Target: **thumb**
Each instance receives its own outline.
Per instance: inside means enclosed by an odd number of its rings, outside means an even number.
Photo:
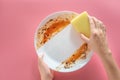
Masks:
[[[44,54],[42,52],[39,56],[38,54],[38,64],[41,64],[43,61]]]
[[[80,35],[81,39],[87,43],[89,42],[89,37],[88,39],[85,35],[81,34]]]

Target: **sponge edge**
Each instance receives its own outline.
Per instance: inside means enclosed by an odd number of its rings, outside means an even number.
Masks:
[[[90,36],[90,26],[89,22],[88,13],[86,11],[82,13],[76,17],[71,21],[72,26],[74,27],[76,31],[81,33],[85,35],[85,36],[89,38]]]

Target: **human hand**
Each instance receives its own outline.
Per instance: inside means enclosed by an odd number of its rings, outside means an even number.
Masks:
[[[52,69],[51,71],[48,66],[44,63],[43,58],[44,55],[40,55],[42,56],[38,56],[38,68],[41,76],[41,80],[53,80],[54,77]]]
[[[104,66],[109,80],[120,80],[120,70],[111,54],[112,54],[112,53],[108,47],[108,45],[106,37],[106,32],[105,25],[99,20],[94,17],[90,17],[89,15],[89,20],[91,32],[90,38],[88,38],[82,34],[80,34],[81,38],[88,44],[91,49],[97,53],[102,61],[102,62]]]
[[[105,25],[99,20],[94,17],[89,16],[89,20],[91,32],[90,38],[88,38],[82,34],[80,35],[83,40],[87,43],[88,43],[89,47],[94,51],[97,53],[99,53],[97,54],[101,56],[104,55],[106,53],[108,53],[110,51],[108,47],[108,44],[106,38],[106,32]]]

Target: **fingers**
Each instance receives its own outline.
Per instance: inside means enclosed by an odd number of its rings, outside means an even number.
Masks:
[[[94,32],[94,30],[102,30],[105,34],[106,30],[105,25],[102,23],[103,22],[94,17],[88,16],[89,18],[89,20],[91,32]]]
[[[99,29],[100,26],[99,21],[97,18],[93,17],[92,18],[93,22],[94,20],[95,28]]]
[[[39,58],[43,59],[44,55],[42,52],[38,57],[41,57]]]
[[[96,25],[95,26],[95,22],[90,15],[89,17],[88,15],[90,25],[91,33],[93,28],[94,29]]]
[[[38,58],[38,64],[40,65],[43,61],[44,54],[43,53],[39,55]]]
[[[80,35],[81,39],[87,43],[89,42],[89,40],[85,35],[81,34]]]
[[[101,28],[103,24],[101,21],[94,17],[93,16],[93,20],[95,24],[95,26],[97,29],[101,29]]]

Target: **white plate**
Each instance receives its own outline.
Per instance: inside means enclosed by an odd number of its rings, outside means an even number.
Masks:
[[[38,29],[48,21],[51,19],[55,19],[54,18],[61,15],[62,14],[77,14],[77,13],[70,11],[60,11],[62,12],[57,12],[52,14],[48,16],[44,19],[41,22],[36,31],[34,39],[34,43],[36,51],[38,55],[38,56],[43,53],[44,53],[44,57],[43,59],[46,64],[52,69],[56,71],[63,72],[71,72],[79,69],[86,65],[90,59],[92,55],[92,51],[90,51],[85,59],[80,59],[77,61],[76,62],[76,63],[72,65],[72,67],[67,69],[63,67],[65,66],[61,65],[63,66],[60,66],[61,62],[62,62],[70,56],[73,54],[71,53],[68,52],[74,51],[73,52],[83,43],[79,36],[79,33],[76,32],[71,25],[68,25],[67,28],[63,29],[62,31],[57,34],[57,37],[60,35],[58,34],[62,32],[64,36],[63,35],[61,39],[61,35],[58,39],[54,39],[54,36],[52,41],[51,39],[51,42],[48,41],[49,42],[45,44],[47,45],[40,47],[38,50],[36,47],[36,36]],[[54,46],[54,50],[50,45],[51,45],[52,42],[52,46]],[[65,53],[66,49],[68,53]],[[59,66],[60,68],[58,69],[57,67]]]

